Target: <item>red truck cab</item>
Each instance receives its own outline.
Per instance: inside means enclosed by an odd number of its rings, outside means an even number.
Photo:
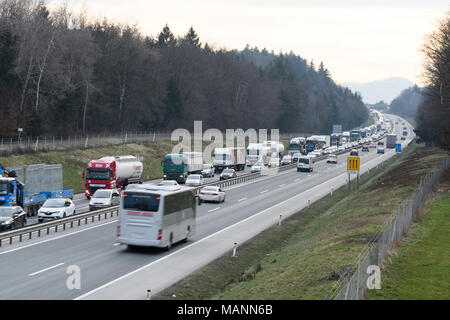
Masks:
[[[116,184],[116,164],[115,160],[109,161],[91,160],[89,163],[86,174],[85,181],[85,194],[86,198],[90,199],[97,189],[107,189],[120,188]]]

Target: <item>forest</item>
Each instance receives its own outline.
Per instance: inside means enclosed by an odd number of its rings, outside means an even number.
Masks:
[[[450,11],[448,11],[445,17],[438,22],[436,29],[425,37],[425,41],[421,49],[425,56],[423,80],[425,84],[423,91],[423,100],[419,107],[416,116],[417,128],[416,133],[420,138],[428,143],[437,145],[448,150],[450,149],[450,127],[449,123],[450,117]]]
[[[422,89],[416,85],[402,91],[400,95],[393,100],[390,105],[390,112],[405,118],[409,118],[410,117],[414,118],[417,112],[419,106],[423,100]]]
[[[344,129],[351,129],[365,122],[369,112],[358,94],[336,84],[322,62],[317,65],[293,53],[283,54],[248,46],[242,51],[219,48],[203,43],[192,26],[183,36],[175,36],[167,24],[156,35],[144,35],[136,25],[112,22],[106,18],[91,18],[85,10],[75,11],[65,4],[50,10],[44,1],[22,0],[2,0],[0,6],[0,137],[15,137],[19,128],[23,128],[22,136],[56,135],[61,136],[84,133],[104,133],[131,130],[137,131],[170,130],[177,128],[191,129],[195,120],[203,120],[203,128],[243,128],[278,128],[281,132],[330,133],[333,124],[342,124]]]

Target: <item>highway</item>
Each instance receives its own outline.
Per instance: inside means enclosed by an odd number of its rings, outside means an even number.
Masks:
[[[79,214],[84,213],[89,211],[89,200],[85,197],[84,193],[80,193],[74,195],[73,201],[76,207],[76,213]],[[207,183],[219,181],[220,177],[220,173],[215,173],[214,177],[208,177],[204,178],[204,183]],[[26,226],[37,224],[38,220],[37,216],[27,218]],[[238,177],[239,176],[251,173],[251,168],[246,166],[243,171],[236,171]],[[155,184],[159,183],[162,179],[155,179],[153,180],[143,182],[146,183],[150,183]]]
[[[170,252],[156,249],[128,250],[125,246],[117,245],[114,241],[116,226],[115,219],[94,225],[88,228],[69,232],[63,236],[55,235],[38,240],[27,246],[27,243],[11,248],[0,249],[0,299],[73,299],[85,294],[140,268],[167,258],[183,254],[183,249],[214,235],[240,222],[257,215],[271,207],[285,202],[317,187],[319,188],[346,172],[346,158],[348,154],[338,156],[338,164],[328,164],[324,161],[316,162],[313,173],[302,173],[292,169],[226,188],[226,202],[219,204],[206,203],[198,207],[196,233],[187,243],[174,245]],[[65,284],[69,276],[66,271],[70,265],[80,266],[81,274],[81,289],[69,290]],[[375,148],[368,152],[360,152],[361,162],[377,165],[377,158],[387,158],[393,155],[392,149],[386,149],[387,155],[378,155]],[[395,125],[396,116],[389,116],[395,127],[395,132],[400,140],[403,124]],[[187,263],[195,263],[197,259],[200,267],[203,257],[199,256],[183,256]],[[219,253],[212,246],[202,251],[205,256],[215,256]],[[170,277],[170,269],[163,274],[156,275],[163,281],[165,277]],[[409,136],[404,145],[411,139],[412,127],[407,122]],[[82,206],[88,200],[76,199],[77,206]],[[305,203],[299,203],[299,208],[304,207]],[[172,265],[174,269],[182,267],[178,265]],[[230,248],[233,240],[229,239]]]

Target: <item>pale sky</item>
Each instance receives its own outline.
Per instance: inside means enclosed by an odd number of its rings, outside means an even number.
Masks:
[[[198,32],[201,41],[220,47],[242,50],[246,44],[275,51],[275,53],[292,51],[309,61],[313,59],[317,65],[321,60],[330,71],[333,79],[338,83],[349,82],[366,82],[393,77],[403,77],[420,85],[420,74],[422,70],[422,55],[419,51],[424,35],[432,31],[438,19],[443,17],[450,8],[450,2],[446,0],[269,0],[183,0],[127,0],[94,0],[88,1],[66,0],[70,6],[77,7],[84,4],[92,16],[105,16],[117,22],[137,23],[144,35],[157,35],[167,22],[174,35],[184,35],[191,25]],[[48,0],[49,5],[64,2],[60,0]]]

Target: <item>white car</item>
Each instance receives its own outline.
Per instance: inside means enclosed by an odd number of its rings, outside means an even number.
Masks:
[[[175,180],[163,180],[158,183],[158,186],[177,186],[179,185],[177,181]]]
[[[268,165],[270,167],[278,167],[280,164],[280,159],[278,158],[270,158],[270,161]]]
[[[89,204],[89,211],[93,210],[105,208],[110,206],[114,206],[119,205],[120,201],[120,197],[119,192],[115,189],[97,189],[91,198]]]
[[[338,151],[344,151],[345,149],[345,147],[343,146],[339,146],[337,150]]]
[[[220,188],[216,186],[206,186],[200,190],[199,197],[200,203],[203,202],[215,202],[219,203],[225,201],[225,192]]]
[[[263,168],[263,165],[259,162],[255,163],[251,168],[251,173],[261,172]]]
[[[333,154],[331,155],[329,155],[327,159],[327,163],[333,163],[337,164],[337,156]]]
[[[44,222],[42,221],[64,218],[67,216],[73,215],[76,213],[75,206],[72,200],[63,198],[54,198],[52,199],[47,199],[44,203],[42,207],[38,211],[38,222]]]
[[[201,186],[203,183],[203,176],[198,174],[188,175],[186,182],[184,183],[188,186]]]
[[[292,163],[292,156],[290,155],[284,155],[281,161],[282,166],[283,165],[287,165]]]

